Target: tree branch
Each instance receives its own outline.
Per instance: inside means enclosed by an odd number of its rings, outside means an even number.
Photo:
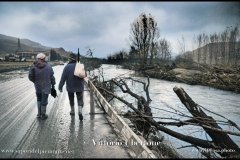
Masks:
[[[108,91],[103,88],[99,87],[96,87],[103,90],[104,90],[109,94],[113,96],[117,99],[124,103],[128,106],[134,111],[142,117],[152,125],[156,127],[157,129],[166,133],[174,137],[189,143],[199,146],[203,148],[213,148],[220,149],[212,143],[212,142],[189,136],[184,135],[171,130],[158,124],[158,123],[151,118],[145,116],[130,103],[129,103],[121,98],[112,93]]]

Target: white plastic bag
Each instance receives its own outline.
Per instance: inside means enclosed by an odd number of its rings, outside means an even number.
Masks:
[[[76,76],[80,77],[81,78],[85,78],[86,76],[85,69],[84,68],[84,64],[82,64],[79,62],[77,62],[75,67],[74,74]]]

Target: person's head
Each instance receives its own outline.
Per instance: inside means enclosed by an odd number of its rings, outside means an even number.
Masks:
[[[77,59],[77,55],[73,53],[70,53],[69,57],[69,61],[76,61]]]
[[[46,55],[43,53],[39,53],[38,55],[37,53],[36,59],[41,61],[45,61]]]

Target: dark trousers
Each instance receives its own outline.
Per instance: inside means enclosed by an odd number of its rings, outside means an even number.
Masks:
[[[36,93],[37,98],[38,99],[36,100],[41,102],[41,106],[47,106],[48,102],[48,94],[40,93]]]
[[[83,92],[76,92],[73,93],[69,92],[68,91],[69,103],[70,101],[70,106],[74,106],[74,93],[75,93],[76,93],[77,98],[78,106],[82,106],[82,108],[84,104],[83,99]]]

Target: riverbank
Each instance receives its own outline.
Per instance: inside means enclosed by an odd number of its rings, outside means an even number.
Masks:
[[[30,66],[31,68],[31,66],[33,62],[0,62],[0,73],[13,71],[15,70],[24,69],[28,69]]]
[[[214,67],[202,68],[196,69],[196,67],[192,69],[179,67],[173,68],[156,66],[143,69],[138,69],[134,67],[131,65],[124,65],[124,68],[131,69],[135,68],[134,69],[138,72],[136,73],[143,76],[148,76],[151,78],[163,79],[164,80],[179,82],[185,83],[191,85],[198,85],[207,86],[223,90],[230,91],[237,93],[240,93],[240,68],[233,69],[231,68]]]
[[[0,62],[0,73],[13,71],[16,70],[25,70],[30,69],[31,65],[32,67],[33,62],[29,62],[31,61],[27,62]],[[61,63],[59,62],[48,62],[53,66],[58,65]]]
[[[34,62],[0,62],[0,82],[4,82],[9,80],[12,79],[19,78],[23,78],[28,72],[33,63]],[[57,62],[51,62],[49,63],[53,66],[59,65],[61,63]]]

